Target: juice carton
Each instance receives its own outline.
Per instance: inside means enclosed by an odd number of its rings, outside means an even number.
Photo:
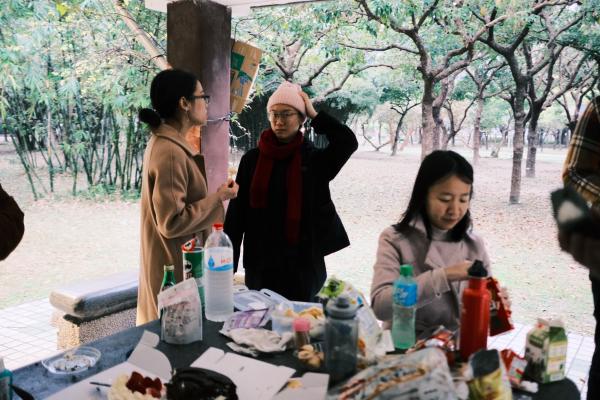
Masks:
[[[546,383],[561,380],[565,377],[565,370],[567,350],[567,336],[563,324],[561,320],[552,320],[548,321],[540,318],[537,325],[528,332],[526,341],[525,358],[528,363],[525,372],[527,376],[540,383]]]

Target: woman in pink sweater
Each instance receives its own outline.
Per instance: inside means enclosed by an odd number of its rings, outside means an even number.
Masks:
[[[385,229],[380,235],[371,290],[371,303],[377,317],[384,322],[384,327],[391,328],[393,282],[399,277],[400,265],[411,264],[418,284],[418,298],[416,318],[416,335],[420,336],[441,325],[453,330],[458,329],[460,318],[460,298],[468,277],[467,270],[476,259],[481,260],[489,273],[490,263],[483,241],[471,231],[471,219],[469,208],[473,192],[473,168],[463,157],[452,151],[434,151],[424,159],[418,172],[408,206],[400,222]]]

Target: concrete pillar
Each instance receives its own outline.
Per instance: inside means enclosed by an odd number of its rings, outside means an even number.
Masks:
[[[193,1],[176,1],[167,5],[167,60],[173,67],[187,70],[196,74],[200,80],[206,93],[211,96],[208,112],[209,119],[215,119],[228,115],[230,108],[230,96],[231,12],[227,7],[207,0],[197,0]],[[209,189],[210,193],[216,191],[217,187],[227,179],[229,144],[229,123],[224,121],[210,123],[202,128],[201,147],[205,160]]]

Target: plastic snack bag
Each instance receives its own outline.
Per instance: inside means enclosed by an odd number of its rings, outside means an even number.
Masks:
[[[352,303],[360,306],[368,304],[365,297],[355,288],[349,283],[333,276],[328,279],[323,287],[317,295],[321,303],[325,305],[328,301],[330,299],[338,297],[342,294],[346,294],[350,299]]]
[[[501,360],[498,350],[481,350],[469,356],[469,365],[472,378],[468,383],[469,389],[469,400],[485,400],[489,399],[502,400],[512,400],[512,391],[506,374],[504,365]]]
[[[257,310],[239,311],[232,314],[225,322],[222,329],[225,331],[238,328],[260,328],[264,326],[268,321],[270,317],[270,309],[263,309],[261,310]]]
[[[328,395],[328,399],[346,400],[371,399],[388,399],[407,400],[411,399],[432,400],[448,400],[457,398],[445,355],[441,350],[434,348],[429,348],[408,354],[388,356],[373,366],[367,368],[352,377],[344,384],[331,390]]]
[[[158,296],[158,307],[161,318],[161,339],[168,343],[175,344],[186,344],[202,340],[202,314],[200,298],[195,280],[189,279],[163,291]]]

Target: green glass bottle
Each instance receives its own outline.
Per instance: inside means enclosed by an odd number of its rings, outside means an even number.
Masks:
[[[175,286],[176,284],[174,273],[174,265],[164,265],[164,271],[163,280],[161,284],[160,292],[164,291],[170,287]],[[165,328],[163,324],[163,314],[164,310],[159,308],[159,317],[161,328],[161,340],[164,336],[164,330]]]
[[[174,265],[165,265],[164,268],[164,272],[163,279],[160,290],[161,292],[164,290],[168,288],[176,285],[175,277],[174,272]]]

